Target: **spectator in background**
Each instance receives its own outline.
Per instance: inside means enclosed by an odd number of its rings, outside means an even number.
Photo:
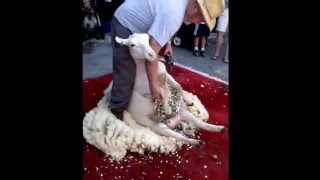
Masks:
[[[194,41],[194,46],[193,55],[198,56],[199,56],[199,41],[201,41],[201,45],[200,54],[202,57],[205,57],[205,50],[207,39],[210,33],[210,31],[208,27],[205,23],[206,22],[202,22],[200,23],[196,23],[195,26],[194,34],[193,35],[195,36]]]
[[[223,60],[226,64],[227,63],[229,62],[229,42],[226,42],[226,51],[225,56]]]
[[[219,16],[218,20],[217,29],[216,27],[217,33],[216,42],[216,46],[214,54],[211,58],[211,59],[216,60],[219,58],[220,50],[223,43],[223,39],[225,34],[226,33],[228,28],[229,14],[228,4],[228,0],[225,0],[225,8],[222,14]],[[227,47],[228,49],[228,46]]]

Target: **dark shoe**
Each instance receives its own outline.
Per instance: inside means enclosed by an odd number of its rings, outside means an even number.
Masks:
[[[123,120],[123,113],[125,109],[126,108],[112,108],[111,110],[112,114],[116,116],[119,120]]]
[[[201,51],[200,54],[202,57],[205,57],[206,54],[205,51]]]
[[[194,57],[195,56],[199,56],[199,51],[195,50],[193,52]]]

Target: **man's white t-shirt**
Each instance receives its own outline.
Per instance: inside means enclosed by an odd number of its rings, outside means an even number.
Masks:
[[[184,20],[184,16],[187,8],[188,0],[126,0],[116,11],[114,15],[121,24],[127,28],[133,33],[147,33],[150,35],[163,47],[177,31],[178,31]]]

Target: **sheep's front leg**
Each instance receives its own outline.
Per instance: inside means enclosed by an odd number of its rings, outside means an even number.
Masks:
[[[166,73],[167,75],[167,79],[168,83],[178,90],[179,94],[183,97],[184,101],[188,104],[186,105],[192,106],[193,104],[192,99],[191,99],[188,97],[183,93],[183,90],[180,84],[177,82],[175,80],[170,74]]]
[[[229,129],[224,126],[214,125],[207,123],[204,122],[198,119],[185,109],[181,109],[179,113],[179,114],[183,120],[188,122],[192,124],[196,127],[212,132],[221,132],[226,131]]]
[[[162,94],[163,98],[162,103],[163,101],[164,110],[166,115],[171,115],[172,113],[172,109],[169,104],[170,91],[168,85],[166,75],[165,73],[164,73],[159,76],[159,84],[162,89]]]

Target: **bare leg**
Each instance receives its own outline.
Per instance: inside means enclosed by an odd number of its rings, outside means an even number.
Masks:
[[[194,39],[194,47],[198,47],[199,43],[199,41],[200,37],[198,36],[197,35]]]
[[[214,125],[207,123],[204,122],[198,119],[191,114],[191,113],[184,109],[181,109],[180,114],[182,119],[194,125],[195,126],[208,131],[213,132],[219,132],[226,131],[227,129],[226,127],[222,126]]]
[[[219,57],[221,47],[223,43],[223,37],[225,33],[226,32],[222,32],[218,31],[216,39],[216,45],[215,52],[213,57]]]
[[[206,48],[206,43],[207,37],[205,36],[201,36],[201,48],[205,48],[204,49]]]
[[[226,45],[226,51],[224,59],[224,62],[228,63],[229,61],[229,42],[227,42]]]
[[[199,56],[199,51],[198,47],[199,45],[199,41],[200,37],[196,36],[194,39],[194,48],[193,53],[195,56]]]
[[[205,57],[205,53],[206,41],[206,39],[207,41],[206,36],[201,36],[201,50],[200,55],[203,57]]]

